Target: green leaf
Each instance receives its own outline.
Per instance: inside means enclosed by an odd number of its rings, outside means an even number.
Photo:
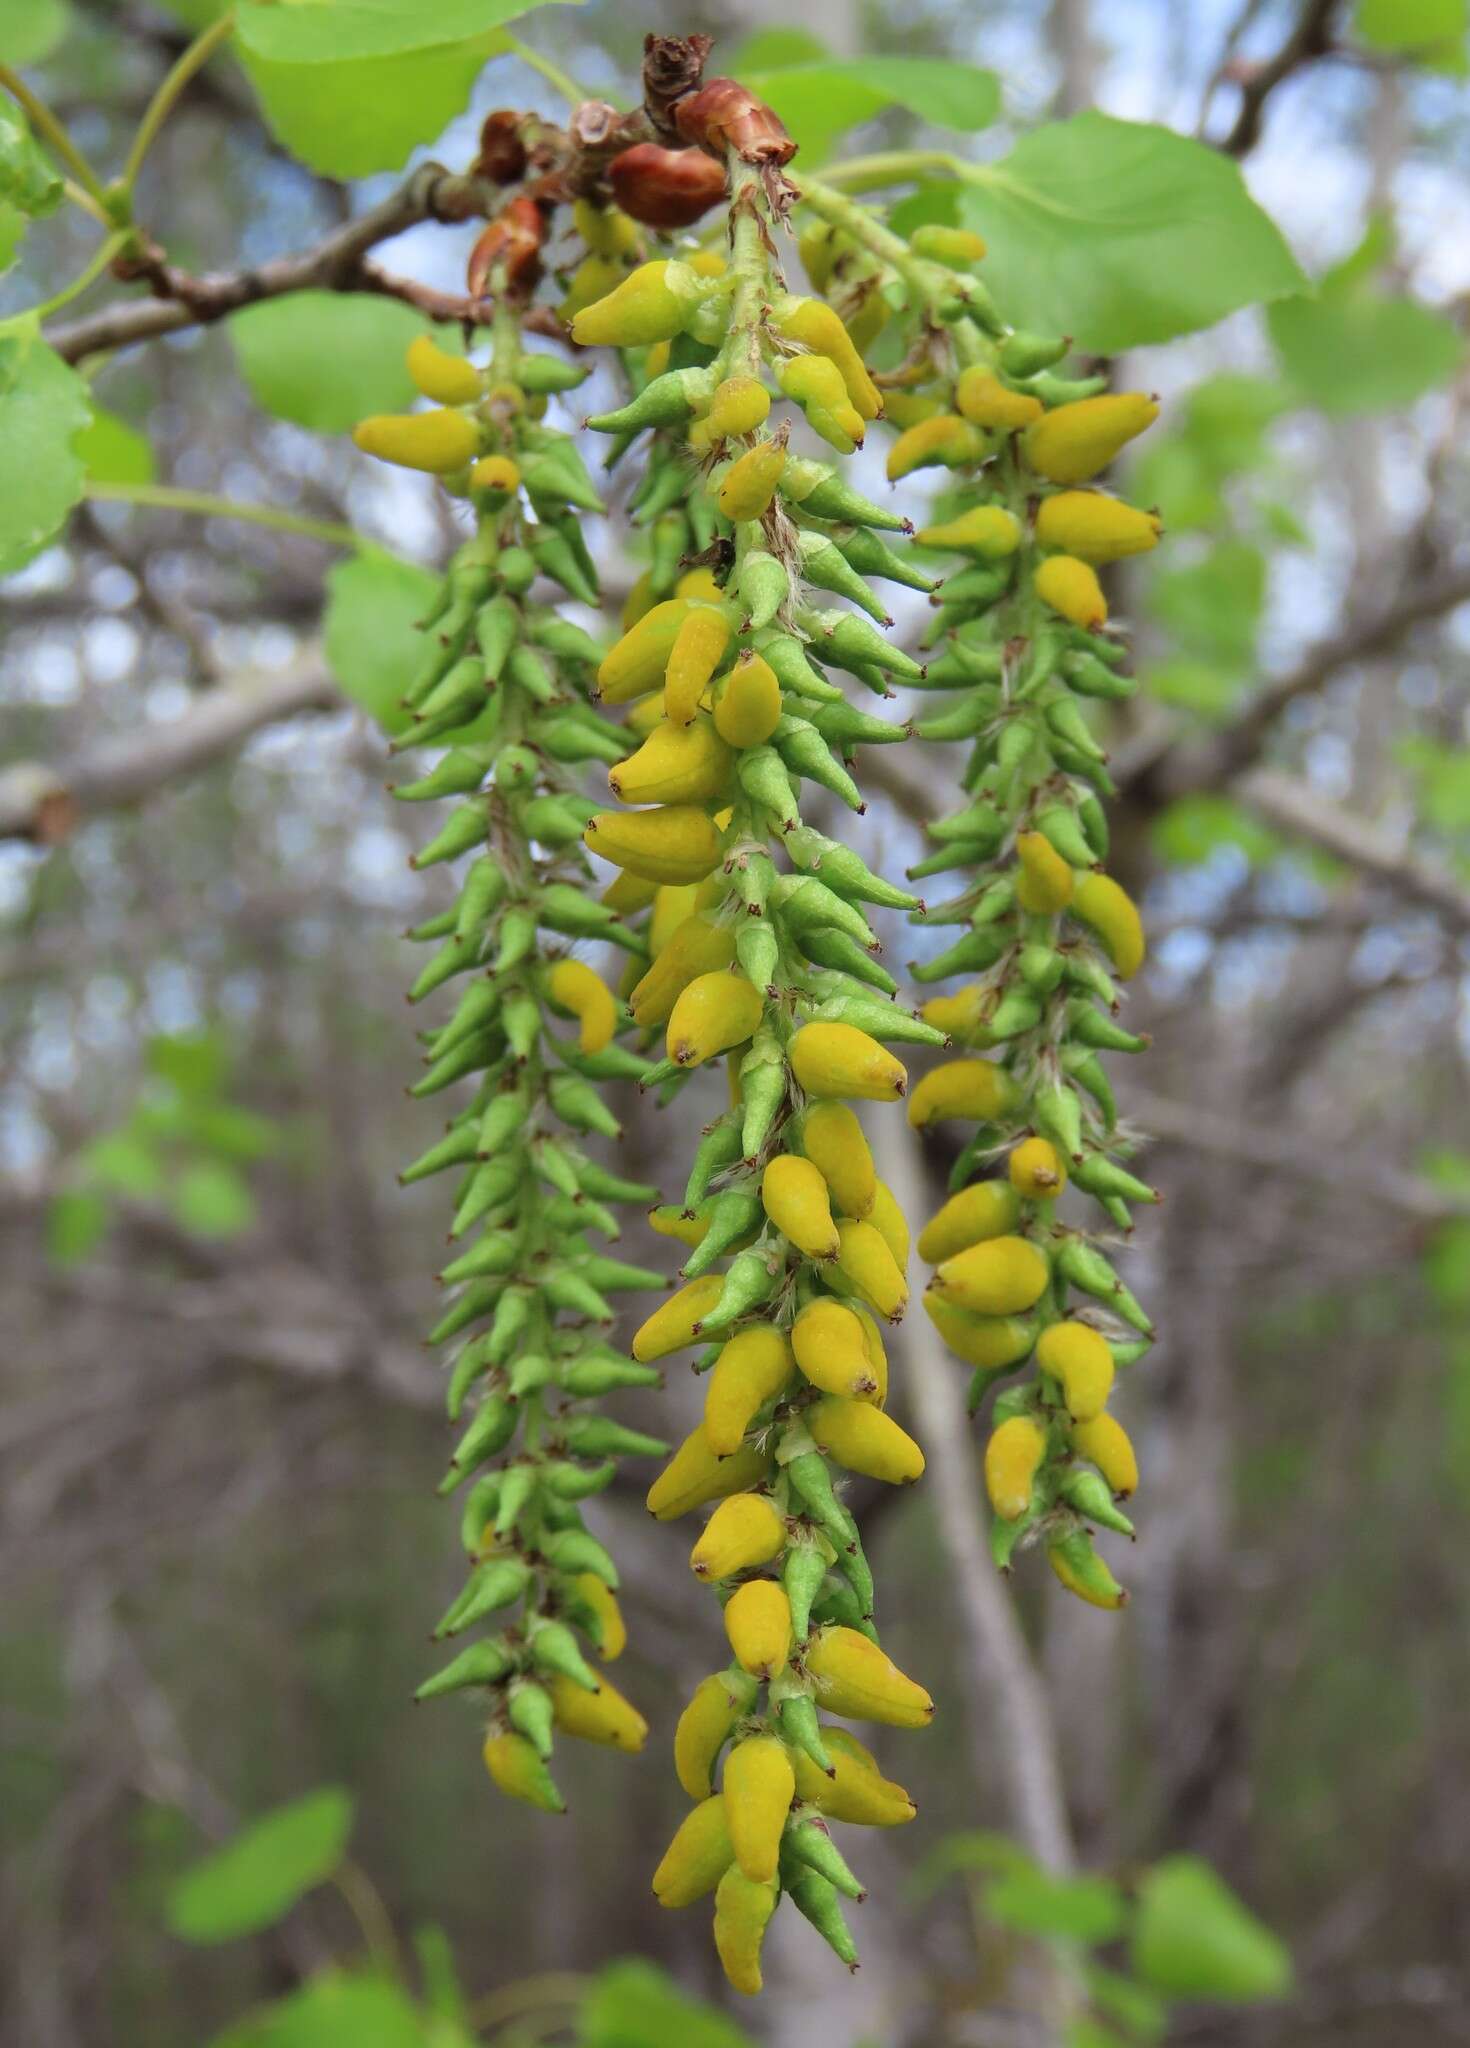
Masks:
[[[1130,2048],[1124,2038],[1091,2016],[1085,2015],[1068,2023],[1065,2038],[1065,2048]]]
[[[947,1835],[923,1856],[909,1878],[907,1890],[913,1899],[922,1900],[932,1895],[947,1879],[956,1874],[978,1872],[1000,1875],[1032,1872],[1036,1867],[1024,1851],[1007,1836],[991,1830],[969,1830]]]
[[[1244,807],[1228,797],[1203,793],[1178,799],[1164,809],[1152,826],[1152,841],[1160,857],[1173,865],[1194,865],[1206,861],[1219,847],[1237,847],[1252,865],[1264,865],[1280,855],[1283,842]]]
[[[261,407],[299,425],[327,434],[343,435],[368,413],[406,409],[416,394],[404,364],[406,349],[417,336],[436,330],[409,306],[386,298],[312,291],[261,302],[238,313],[228,323],[240,372]]]
[[[46,1214],[46,1246],[48,1255],[58,1266],[75,1264],[85,1259],[105,1235],[111,1211],[105,1197],[97,1189],[64,1190],[53,1199]]]
[[[1470,1220],[1455,1219],[1438,1226],[1430,1238],[1424,1254],[1424,1274],[1431,1291],[1442,1308],[1459,1314],[1470,1309]]]
[[[1298,401],[1332,415],[1357,414],[1400,409],[1453,378],[1464,360],[1464,341],[1452,320],[1409,299],[1357,293],[1290,298],[1267,310],[1268,330]]]
[[[1463,1197],[1470,1197],[1470,1154],[1451,1146],[1434,1146],[1423,1152],[1416,1162],[1417,1170],[1436,1186]]]
[[[1226,722],[1250,687],[1250,675],[1242,668],[1223,667],[1208,661],[1183,657],[1157,663],[1149,672],[1149,691],[1159,702],[1177,707],[1211,724]]]
[[[343,179],[401,167],[413,148],[436,137],[464,107],[484,62],[509,48],[501,28],[538,4],[533,0],[403,0],[297,0],[290,6],[243,0],[238,10],[238,41],[242,58],[274,134],[312,169]]]
[[[15,262],[28,225],[27,218],[16,208],[0,200],[0,275],[8,270]]]
[[[165,1182],[163,1166],[153,1146],[141,1135],[125,1127],[98,1137],[80,1156],[80,1167],[90,1181],[136,1199],[152,1199],[161,1193]]]
[[[4,60],[13,67],[29,66],[43,62],[61,42],[71,26],[70,9],[65,0],[5,0]]]
[[[986,1886],[984,1897],[987,1912],[1002,1924],[1023,1932],[1093,1944],[1112,1940],[1125,1926],[1128,1913],[1119,1887],[1100,1877],[1056,1878],[1039,1869],[1023,1869],[1004,1874]]]
[[[167,1904],[167,1922],[174,1933],[193,1943],[212,1944],[257,1931],[282,1917],[301,1896],[330,1877],[342,1859],[353,1818],[352,1801],[343,1790],[326,1786],[271,1812],[191,1868],[173,1885]]]
[[[1099,2010],[1125,2027],[1131,2034],[1148,2043],[1163,2038],[1168,2022],[1167,2008],[1159,1997],[1127,1976],[1090,1962],[1085,1968],[1084,1977],[1089,1996]]]
[[[151,446],[146,437],[110,410],[99,406],[94,411],[91,421],[73,441],[73,450],[82,459],[87,483],[150,483],[156,479],[156,464]]]
[[[170,1201],[175,1215],[185,1229],[201,1237],[221,1239],[242,1233],[255,1221],[256,1205],[248,1183],[235,1169],[218,1160],[200,1160],[187,1165],[180,1173]]]
[[[1137,447],[1128,472],[1128,495],[1136,502],[1167,507],[1167,525],[1172,534],[1211,529],[1227,519],[1223,488],[1229,481],[1245,473],[1258,474],[1270,464],[1267,432],[1288,406],[1287,395],[1277,383],[1239,373],[1222,373],[1195,386],[1178,406],[1171,407],[1169,428],[1162,434],[1150,433]]]
[[[826,60],[830,54],[828,46],[807,30],[797,27],[771,27],[756,32],[743,40],[729,55],[727,60],[729,75],[744,79],[748,75]]]
[[[64,196],[62,180],[32,135],[22,109],[7,96],[0,98],[0,198],[29,218],[39,218],[54,212]]]
[[[420,2012],[397,1985],[365,1975],[352,1976],[333,1970],[317,1976],[292,1995],[230,2027],[210,2043],[208,2048],[430,2048],[449,2048],[465,2036],[430,2034]]]
[[[272,1120],[240,1107],[228,1104],[205,1104],[196,1109],[190,1120],[192,1137],[199,1146],[232,1159],[252,1163],[276,1154],[281,1149],[281,1130]]]
[[[21,567],[58,532],[82,493],[86,469],[74,443],[91,418],[90,396],[85,381],[37,336],[11,333],[0,338],[0,577]]]
[[[1290,1953],[1277,1937],[1251,1913],[1204,1861],[1182,1854],[1153,1866],[1142,1882],[1131,1947],[1133,1971],[1156,1990],[1172,1998],[1251,2002],[1282,1997],[1292,1985]]]
[[[989,245],[985,274],[1010,319],[1025,327],[1071,336],[1082,350],[1107,354],[1203,329],[1242,307],[1300,292],[1306,281],[1278,229],[1251,197],[1237,167],[1219,153],[1161,127],[1088,112],[1032,132],[1000,163],[969,169],[961,200],[961,218],[984,235]]]
[[[417,625],[438,588],[439,579],[423,568],[377,550],[364,550],[359,556],[337,563],[326,579],[327,601],[324,619],[324,645],[328,664],[344,692],[373,716],[390,734],[403,730],[410,720],[400,703],[405,681],[422,655],[423,640]]]
[[[1435,67],[1459,72],[1465,68],[1464,42],[1470,23],[1470,4],[1465,0],[1359,0],[1354,26],[1359,39],[1378,49],[1412,54]]]
[[[1266,586],[1266,565],[1261,551],[1246,542],[1232,539],[1220,542],[1194,563],[1160,572],[1151,579],[1148,590],[1150,607],[1160,622],[1169,628],[1182,653],[1219,666],[1248,666],[1253,659]]]
[[[1464,1503],[1470,1503],[1470,1340],[1461,1338],[1447,1343],[1446,1378],[1443,1396],[1443,1419],[1441,1429],[1442,1468]]]
[[[604,1970],[586,1994],[579,2015],[578,2048],[666,2048],[676,2042],[680,2048],[754,2048],[750,2036],[736,2023],[710,2007],[691,2000],[659,1969],[640,1960],[616,1963]]]
[[[1444,742],[1410,734],[1397,742],[1393,750],[1396,759],[1407,769],[1414,782],[1416,806],[1425,825],[1450,837],[1470,832],[1470,749],[1447,746]]]
[[[982,130],[996,119],[1002,102],[997,74],[962,62],[918,57],[887,56],[849,61],[806,62],[774,69],[741,72],[742,80],[775,110],[801,148],[803,162],[825,156],[833,140],[846,130],[898,105],[931,125],[966,132]]]
[[[213,1032],[158,1035],[148,1041],[145,1057],[149,1071],[175,1088],[180,1094],[193,1097],[208,1097],[218,1093],[228,1073],[229,1053],[224,1040]]]

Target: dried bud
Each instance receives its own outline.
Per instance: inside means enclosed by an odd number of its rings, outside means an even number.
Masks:
[[[512,110],[500,109],[487,115],[481,130],[478,154],[472,172],[498,185],[515,183],[524,175],[527,163],[527,152],[521,133],[521,116]]]
[[[677,102],[698,89],[712,40],[708,35],[698,34],[685,38],[666,37],[650,34],[645,37],[642,75],[644,108],[656,135],[669,141],[674,141],[673,116]]]
[[[698,147],[672,151],[653,143],[641,143],[622,152],[610,164],[607,174],[616,201],[626,214],[646,225],[666,230],[688,227],[725,197],[726,181],[722,166]]]
[[[503,268],[506,289],[514,293],[529,292],[540,275],[539,253],[546,234],[546,220],[536,202],[524,195],[516,196],[485,228],[472,248],[467,267],[467,289],[471,298],[482,298],[496,268]]]
[[[673,112],[679,136],[721,158],[731,149],[749,164],[783,166],[795,154],[796,146],[773,111],[742,85],[730,78],[715,78],[679,102]]]

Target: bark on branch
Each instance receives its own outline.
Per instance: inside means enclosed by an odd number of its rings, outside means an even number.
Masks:
[[[1259,767],[1236,779],[1232,789],[1250,808],[1291,836],[1304,838],[1358,870],[1392,887],[1400,896],[1433,908],[1457,930],[1470,930],[1470,889],[1447,869],[1420,856],[1380,825],[1337,808],[1297,778]]]
[[[1163,721],[1117,752],[1110,768],[1123,798],[1157,806],[1181,796],[1222,787],[1256,761],[1281,715],[1297,699],[1317,692],[1342,670],[1390,654],[1417,626],[1437,620],[1470,601],[1470,567],[1462,567],[1408,589],[1374,616],[1312,646],[1295,668],[1266,683],[1237,719],[1216,737],[1197,745],[1182,744],[1172,721]]]
[[[161,262],[149,268],[148,281],[157,297],[118,304],[49,332],[45,338],[69,363],[195,326],[213,324],[250,304],[307,289],[367,292],[404,299],[439,319],[457,318],[460,304],[411,280],[395,277],[367,260],[371,249],[425,220],[459,221],[495,209],[503,195],[485,180],[454,175],[435,162],[420,166],[395,193],[331,233],[312,249],[235,270],[197,276]]]
[[[62,768],[23,761],[0,770],[0,838],[27,838],[49,846],[67,837],[88,815],[137,803],[175,779],[201,770],[265,727],[302,713],[334,708],[343,702],[329,673],[316,661],[284,675],[242,680],[199,699],[175,722],[84,752]]]

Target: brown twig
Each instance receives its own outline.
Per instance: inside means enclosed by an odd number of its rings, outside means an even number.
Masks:
[[[463,305],[414,282],[393,276],[366,259],[374,247],[424,220],[460,221],[493,211],[502,195],[487,182],[454,174],[429,162],[417,169],[398,191],[332,233],[311,249],[233,271],[196,275],[168,263],[158,252],[146,256],[136,271],[150,285],[155,297],[113,306],[47,333],[47,341],[70,363],[191,327],[212,324],[249,305],[302,290],[366,291],[403,299],[438,318],[458,318]]]
[[[1296,667],[1265,685],[1232,725],[1212,740],[1195,747],[1180,746],[1173,721],[1143,732],[1114,758],[1112,774],[1122,793],[1156,803],[1221,786],[1253,764],[1283,712],[1300,697],[1313,694],[1345,668],[1389,654],[1417,626],[1439,618],[1470,601],[1470,568],[1461,568],[1407,590],[1372,617],[1311,647]]]
[[[342,702],[328,673],[315,661],[286,674],[214,689],[171,724],[85,752],[62,769],[20,761],[0,772],[0,838],[27,838],[46,845],[64,840],[90,812],[120,808],[148,797],[175,778],[197,772],[234,749],[258,730],[301,713],[336,708]]]
[[[1241,103],[1232,127],[1218,146],[1225,154],[1238,158],[1248,154],[1260,140],[1268,101],[1281,84],[1308,65],[1332,54],[1336,46],[1337,19],[1341,10],[1341,0],[1307,0],[1294,25],[1273,56],[1253,65],[1235,59],[1225,67],[1225,77],[1241,86]]]

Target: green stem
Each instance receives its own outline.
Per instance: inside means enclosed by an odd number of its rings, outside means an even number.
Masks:
[[[474,2032],[491,2031],[518,2017],[572,2007],[580,2003],[592,1981],[588,1976],[570,1972],[551,1972],[514,1982],[488,1994],[475,2003],[468,2016],[468,2024]]]
[[[332,1882],[351,1912],[373,1961],[388,1977],[401,1977],[401,1960],[390,1917],[380,1894],[365,1871],[350,1858],[344,1858],[332,1875]]]
[[[949,152],[926,150],[877,152],[827,167],[823,174],[824,186],[855,192],[873,190],[896,184],[917,182],[932,171],[957,178],[966,176],[970,168],[963,159]]]
[[[573,106],[593,97],[578,81],[554,62],[506,31],[501,31],[501,38],[511,52],[549,83]]]
[[[104,241],[79,276],[47,300],[26,309],[12,318],[17,320],[44,319],[79,296],[104,272],[115,257],[131,238],[130,231],[116,231]],[[6,320],[0,327],[11,324]]]
[[[125,162],[121,179],[122,188],[130,193],[146,154],[186,86],[234,31],[235,13],[231,6],[185,49],[159,85],[145,111]]]
[[[69,202],[76,206],[104,227],[110,229],[113,225],[112,217],[103,205],[96,200],[73,179],[68,177],[62,180],[64,194]]]
[[[338,546],[359,549],[365,545],[364,537],[350,527],[291,513],[280,508],[231,500],[208,493],[158,484],[95,483],[87,487],[85,494],[89,500],[128,503],[155,509],[177,511],[258,524]]]
[[[761,231],[760,209],[764,203],[757,171],[730,153],[732,244],[730,268],[734,279],[729,327],[717,374],[723,377],[738,366],[759,378],[761,366],[760,328],[769,285],[768,255]],[[745,360],[742,366],[736,361],[743,353]]]
[[[837,189],[826,178],[805,180],[798,193],[798,200],[811,206],[814,211],[888,265],[910,290],[915,305],[923,308],[935,324],[947,328],[960,366],[994,360],[994,348],[971,319],[945,320],[939,309],[958,285],[935,274],[935,267],[915,257],[908,243],[888,229],[867,209]],[[949,159],[958,172],[965,170],[958,159]]]
[[[70,168],[80,185],[105,212],[106,200],[102,183],[86,158],[72,141],[63,123],[10,67],[0,64],[0,86],[7,90],[24,111],[33,129],[47,141],[52,149]]]
[[[859,205],[826,181],[808,178],[799,187],[798,197],[831,225],[836,226],[891,267],[927,308],[936,298],[935,288],[907,243],[883,225],[868,209]]]

